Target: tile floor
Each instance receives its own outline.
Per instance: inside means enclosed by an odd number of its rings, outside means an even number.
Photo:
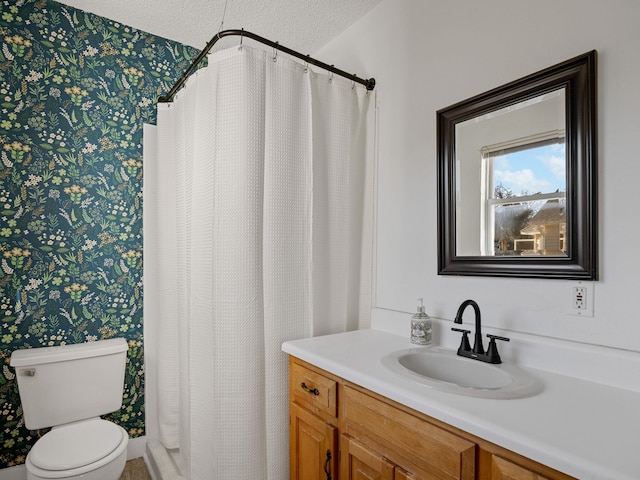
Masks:
[[[122,475],[121,474],[120,480],[152,480],[150,475],[144,462],[143,458],[138,458],[127,461],[125,468]]]

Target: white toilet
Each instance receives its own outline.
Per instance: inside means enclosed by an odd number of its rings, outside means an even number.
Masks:
[[[124,429],[109,421],[103,420],[98,416],[118,410],[122,404],[125,365],[128,346],[125,339],[119,338],[72,345],[18,350],[12,353],[10,365],[15,367],[26,428],[33,430],[49,427],[54,427],[39,439],[31,449],[26,460],[27,480],[51,479],[118,480],[124,468],[127,453],[128,435]]]

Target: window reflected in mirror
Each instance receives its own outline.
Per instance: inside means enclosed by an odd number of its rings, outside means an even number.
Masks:
[[[567,167],[565,143],[565,88],[560,88],[456,124],[456,161],[458,176],[456,180],[457,196],[456,211],[458,238],[456,255],[513,256],[566,255],[566,205]]]
[[[483,175],[487,187],[483,189],[482,218],[483,255],[566,255],[566,160],[564,136],[560,137],[542,141],[525,141],[507,149],[493,149],[489,146],[483,154]]]

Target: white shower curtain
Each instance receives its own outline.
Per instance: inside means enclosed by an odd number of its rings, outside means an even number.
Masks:
[[[158,324],[158,399],[160,440],[168,448],[179,448],[189,480],[283,480],[289,478],[287,362],[280,345],[287,340],[369,326],[369,309],[371,166],[369,93],[346,80],[315,72],[286,57],[244,46],[210,54],[208,67],[193,75],[172,104],[158,104],[158,157],[153,178],[157,199],[144,206],[158,216],[156,279],[145,279],[145,296],[152,295],[159,308],[159,318],[144,318]]]

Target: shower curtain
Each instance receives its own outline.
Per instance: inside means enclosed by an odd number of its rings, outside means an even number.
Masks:
[[[157,199],[144,205],[158,217],[156,278],[145,280],[145,292],[158,304],[159,318],[144,318],[158,324],[158,400],[160,441],[168,448],[179,448],[187,480],[283,480],[289,478],[287,360],[280,347],[283,341],[368,326],[370,302],[371,184],[371,94],[348,81],[314,71],[286,57],[246,46],[231,48],[208,56],[208,66],[192,76],[172,104],[158,104],[158,156],[153,179]]]

